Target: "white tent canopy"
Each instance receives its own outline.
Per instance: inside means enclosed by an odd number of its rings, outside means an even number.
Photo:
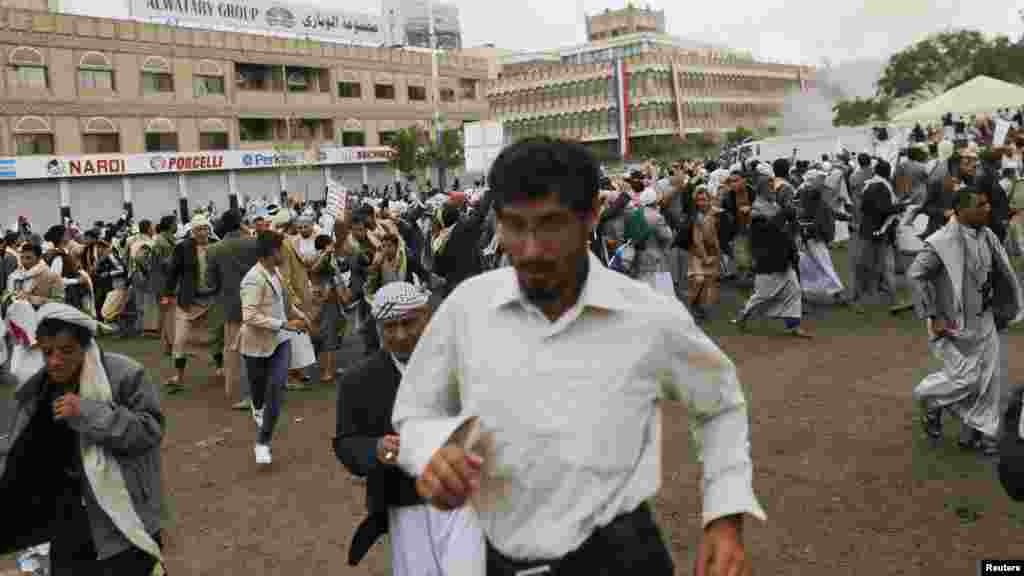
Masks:
[[[896,116],[891,123],[897,125],[903,125],[935,121],[948,113],[964,115],[990,113],[1006,108],[1013,108],[1024,106],[1024,87],[985,76],[977,76],[929,101]]]

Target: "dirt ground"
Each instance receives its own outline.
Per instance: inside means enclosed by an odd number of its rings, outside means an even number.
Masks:
[[[975,575],[980,558],[1020,558],[1024,549],[1024,506],[1011,503],[998,484],[992,462],[956,449],[952,421],[945,444],[933,447],[922,438],[910,390],[934,365],[927,355],[923,324],[911,318],[892,318],[881,309],[861,318],[844,309],[818,307],[804,324],[818,336],[808,343],[781,336],[781,322],[758,321],[749,335],[741,335],[726,322],[743,295],[729,292],[708,332],[736,362],[751,405],[755,489],[770,518],[766,524],[748,520],[745,535],[755,574],[924,574]],[[195,388],[163,401],[169,427],[163,444],[165,491],[168,497],[167,560],[171,575],[390,574],[387,541],[380,541],[358,569],[346,566],[348,544],[354,529],[363,517],[363,485],[353,480],[331,452],[335,420],[335,392],[329,387],[290,393],[274,444],[274,463],[268,470],[258,471],[253,459],[254,424],[246,413],[230,411],[222,389],[203,362],[194,362]],[[699,468],[690,449],[684,407],[669,405],[664,418],[663,486],[653,506],[681,574],[692,573],[693,550],[700,532]],[[108,342],[107,349],[129,352],[166,377],[171,369],[153,341]],[[1014,352],[1024,347],[1024,331],[1009,335],[1011,382],[1024,371],[1024,358]],[[359,355],[358,346],[349,346],[345,356]]]

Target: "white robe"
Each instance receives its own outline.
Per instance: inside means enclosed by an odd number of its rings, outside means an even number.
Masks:
[[[804,294],[815,297],[824,298],[830,298],[842,292],[844,288],[841,280],[835,270],[827,245],[819,240],[806,240],[804,244],[804,249],[801,253],[799,261],[801,286]]]
[[[478,524],[475,511],[468,505],[452,511],[443,511],[428,505],[389,508],[389,534],[392,551],[392,575],[397,576],[486,576],[486,548],[482,530]],[[407,365],[392,354],[391,358],[399,373],[404,376]]]
[[[475,513],[469,506],[451,511],[442,511],[427,505],[389,508],[389,530],[392,553],[392,572],[394,576],[484,576],[486,565],[486,550],[482,532],[477,522]]]

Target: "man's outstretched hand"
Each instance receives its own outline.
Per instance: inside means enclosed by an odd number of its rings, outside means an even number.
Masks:
[[[748,576],[752,573],[742,541],[742,515],[734,515],[716,519],[705,528],[699,545],[694,574],[698,576]]]
[[[467,452],[459,446],[448,445],[435,452],[429,464],[416,482],[417,493],[423,498],[430,501],[434,506],[442,510],[451,510],[463,506],[468,497],[479,489],[482,460],[479,456]]]

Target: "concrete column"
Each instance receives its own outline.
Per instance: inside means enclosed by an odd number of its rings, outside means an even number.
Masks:
[[[240,212],[239,207],[239,203],[237,187],[237,173],[234,171],[229,171],[228,174],[229,196],[228,195],[229,203],[229,210],[237,213]]]
[[[60,211],[61,223],[63,224],[66,219],[71,219],[71,208],[70,181],[67,179],[60,179],[58,182],[60,197]]]
[[[178,180],[179,213],[182,223],[185,224],[189,222],[191,218],[188,203],[188,186],[186,176],[184,173],[178,173]]]
[[[133,204],[132,181],[130,176],[122,176],[123,200],[123,207],[130,220],[134,220]]]
[[[368,174],[368,167],[365,163],[361,165],[362,175],[362,184],[367,184],[369,183]]]
[[[287,206],[288,191],[287,190],[287,175],[284,169],[279,170],[280,192],[280,203],[282,208],[286,208]]]

